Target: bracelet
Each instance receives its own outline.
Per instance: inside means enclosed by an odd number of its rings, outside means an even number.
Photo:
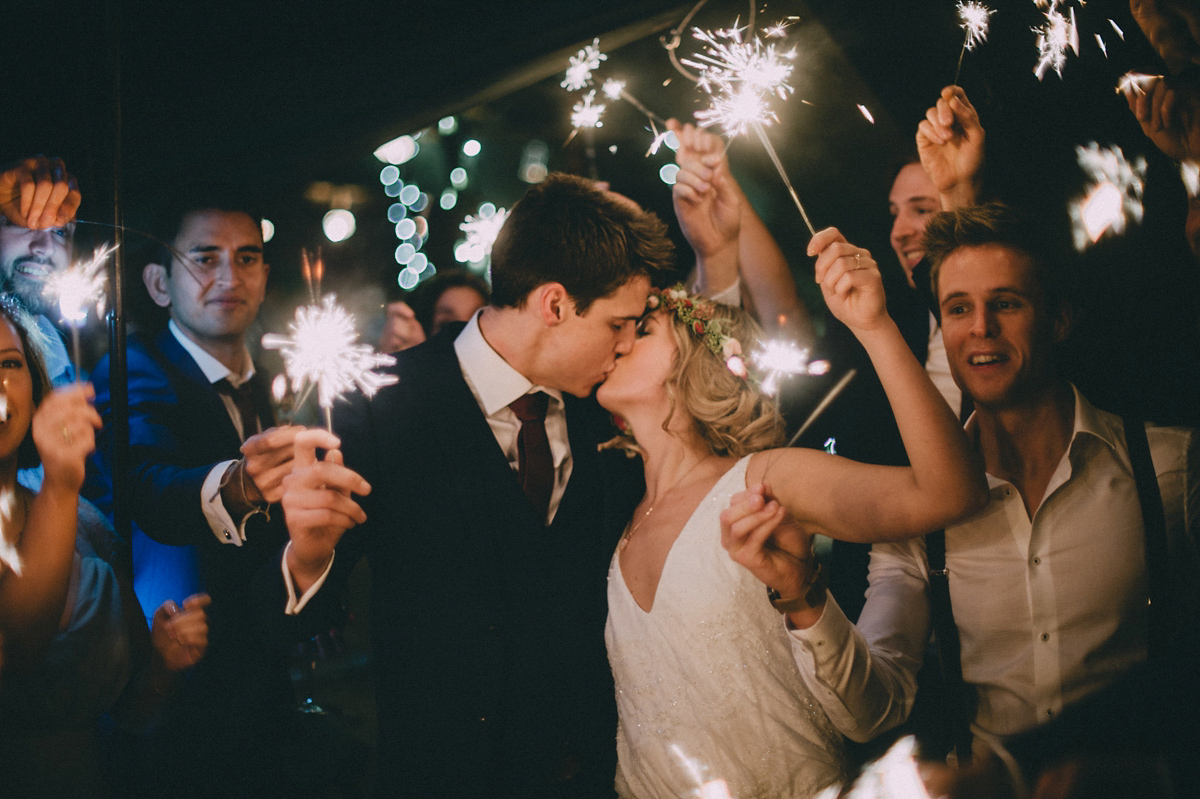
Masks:
[[[815,569],[801,588],[799,596],[785,599],[774,589],[768,586],[767,594],[772,606],[781,613],[785,614],[815,607],[824,599],[828,581],[823,569],[822,564],[818,561]]]

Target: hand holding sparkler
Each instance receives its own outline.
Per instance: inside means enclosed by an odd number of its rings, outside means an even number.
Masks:
[[[951,85],[943,89],[935,105],[929,109],[917,128],[916,143],[922,166],[938,190],[943,210],[951,210],[976,204],[979,196],[984,153],[985,133],[976,111],[961,88]]]
[[[837,319],[847,325],[856,334],[878,328],[882,323],[889,321],[882,281],[877,265],[869,251],[851,245],[836,228],[828,228],[819,232],[808,244],[808,254],[817,258],[814,268],[816,282],[820,284],[827,306]]]
[[[1200,89],[1194,81],[1167,80],[1160,76],[1140,76],[1140,79],[1123,80],[1119,91],[1123,91],[1130,109],[1137,119],[1144,133],[1165,155],[1179,162],[1200,159]]]
[[[295,438],[294,463],[292,471],[283,481],[282,505],[291,541],[285,552],[285,563],[293,578],[297,595],[302,595],[324,573],[343,534],[352,527],[366,521],[366,515],[351,494],[366,496],[372,488],[361,476],[343,465],[339,439],[328,431],[317,428],[302,431]],[[327,450],[325,460],[318,460],[316,454],[318,448]]]
[[[244,492],[240,498],[251,505],[266,503],[270,504],[278,502],[282,493],[282,481],[291,470],[295,436],[303,427],[289,425],[280,427],[274,427],[247,438],[241,447],[242,459],[234,468],[243,470],[244,474],[238,474],[226,482],[230,487],[237,486],[237,492]],[[232,507],[226,502],[227,508]]]
[[[24,159],[0,174],[0,210],[15,225],[35,229],[62,227],[72,221],[81,202],[81,195],[75,178],[67,172],[62,159],[38,156]]]
[[[44,471],[43,490],[53,487],[68,493],[78,493],[84,482],[87,456],[95,450],[95,434],[102,426],[99,414],[91,404],[95,393],[90,383],[77,383],[56,389],[46,396],[33,415],[32,424],[33,437]]]
[[[706,291],[713,294],[733,284],[738,275],[738,247],[742,197],[730,173],[724,154],[724,142],[718,137],[690,125],[681,125],[673,119],[667,123],[680,141],[675,160],[680,168],[672,192],[674,208],[683,233],[697,256],[697,268]]]

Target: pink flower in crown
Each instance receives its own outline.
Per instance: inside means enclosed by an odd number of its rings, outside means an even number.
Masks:
[[[728,359],[742,354],[742,349],[739,341],[734,338],[729,338],[725,340],[722,349],[722,353],[724,357]]]
[[[742,358],[736,354],[726,359],[726,364],[729,371],[739,378],[745,380],[748,376],[748,371]]]
[[[650,310],[656,310],[660,305],[660,296],[656,293],[652,293],[647,296],[646,307]]]
[[[697,319],[708,320],[713,318],[715,309],[712,305],[705,303],[695,305],[693,312],[693,316]]]

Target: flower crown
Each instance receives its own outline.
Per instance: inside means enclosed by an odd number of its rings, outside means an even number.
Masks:
[[[725,330],[725,320],[715,318],[716,304],[708,299],[688,293],[680,283],[670,288],[652,291],[647,300],[647,308],[652,311],[662,308],[673,313],[714,355],[722,360],[731,373],[745,381],[749,375],[740,342]]]

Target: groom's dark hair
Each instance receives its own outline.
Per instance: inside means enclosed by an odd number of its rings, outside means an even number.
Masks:
[[[512,210],[494,244],[491,256],[492,306],[522,308],[530,292],[549,281],[561,283],[574,302],[577,313],[584,314],[595,300],[609,295],[636,277],[646,275],[654,282],[673,268],[673,244],[667,237],[665,224],[654,214],[638,208],[631,200],[599,190],[589,180],[555,172],[529,190]]]

